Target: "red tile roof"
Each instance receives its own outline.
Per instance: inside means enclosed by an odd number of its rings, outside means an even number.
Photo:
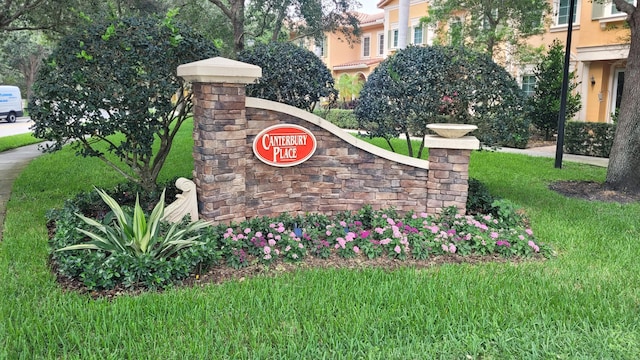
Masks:
[[[362,68],[368,68],[372,66],[370,65],[376,65],[382,61],[382,58],[375,58],[377,59],[362,60],[354,61],[337,65],[333,66],[333,70],[355,69]]]

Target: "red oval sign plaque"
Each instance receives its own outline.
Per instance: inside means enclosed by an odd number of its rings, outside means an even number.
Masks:
[[[261,131],[254,140],[253,145],[253,151],[258,158],[265,163],[273,166],[284,167],[295,166],[305,161],[311,157],[316,149],[317,143],[315,137],[309,130],[297,125],[289,124],[281,124],[272,126]]]

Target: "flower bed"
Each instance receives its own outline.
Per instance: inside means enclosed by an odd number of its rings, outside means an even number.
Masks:
[[[459,215],[454,207],[439,215],[415,214],[398,215],[393,209],[375,210],[368,206],[355,213],[342,213],[331,217],[320,214],[310,214],[295,217],[285,214],[277,218],[255,218],[233,226],[223,225],[207,227],[189,235],[199,235],[198,244],[187,248],[168,258],[155,258],[145,255],[135,256],[125,253],[90,250],[56,251],[54,250],[87,241],[80,229],[86,229],[86,225],[75,213],[104,216],[106,211],[96,211],[95,204],[82,197],[96,197],[88,193],[73,201],[68,201],[64,209],[52,212],[51,218],[55,223],[55,233],[50,240],[52,262],[59,279],[79,281],[88,289],[160,289],[183,283],[185,279],[198,277],[212,267],[223,264],[237,270],[253,265],[272,266],[279,263],[300,263],[310,259],[392,259],[396,261],[429,261],[437,257],[449,257],[457,259],[468,256],[480,256],[508,258],[546,258],[552,255],[551,247],[538,242],[525,220],[507,201],[498,202],[496,214]],[[91,204],[91,214],[86,213],[76,204]],[[169,225],[164,225],[160,232],[167,231]]]

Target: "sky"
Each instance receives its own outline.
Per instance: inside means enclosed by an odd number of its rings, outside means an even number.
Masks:
[[[360,12],[368,14],[373,14],[381,12],[382,10],[377,8],[376,5],[380,0],[359,0],[359,1],[361,5]]]

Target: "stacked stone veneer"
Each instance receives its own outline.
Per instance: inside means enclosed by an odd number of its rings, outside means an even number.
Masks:
[[[457,206],[462,213],[465,208],[468,186],[468,170],[470,151],[478,146],[477,139],[468,136],[458,141],[428,136],[427,145],[430,149],[429,161],[411,158],[386,151],[359,140],[317,116],[286,105],[245,96],[245,84],[260,76],[259,68],[222,58],[215,58],[178,67],[178,74],[193,82],[194,102],[194,180],[196,184],[200,217],[215,223],[241,221],[251,217],[276,215],[285,212],[295,213],[318,212],[329,214],[347,210],[357,210],[367,203],[374,208],[394,207],[401,212],[410,211],[436,213],[449,206]],[[252,143],[257,134],[267,127],[282,123],[299,125],[311,131],[317,139],[317,148],[313,156],[304,163],[291,167],[276,167],[265,164],[253,154]]]

